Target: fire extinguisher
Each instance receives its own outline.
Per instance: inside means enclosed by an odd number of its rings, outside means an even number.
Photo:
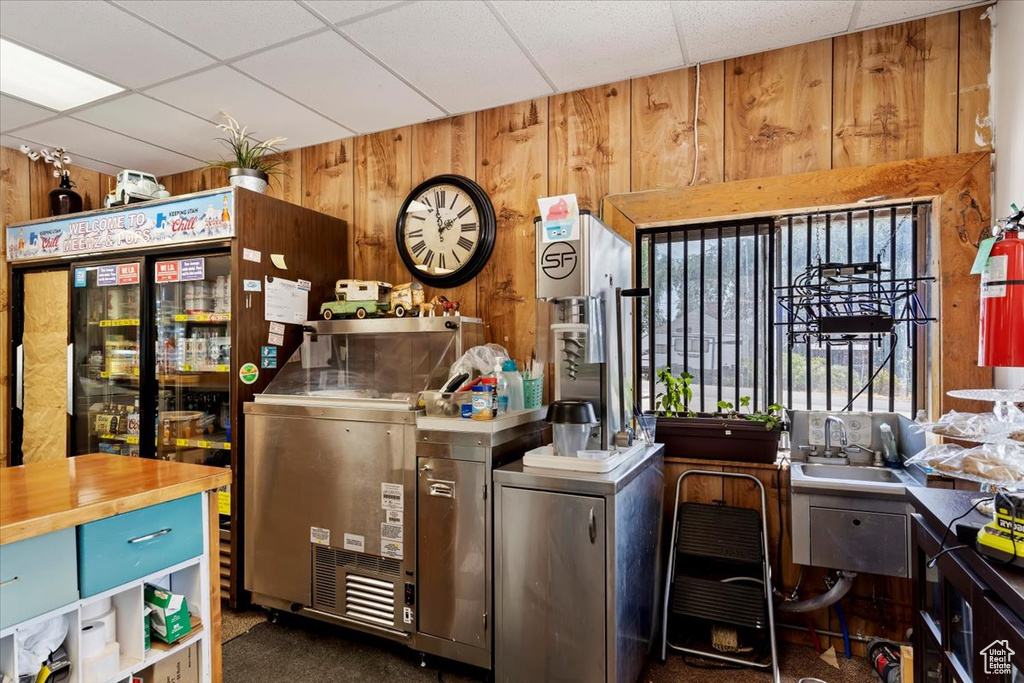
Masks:
[[[1017,211],[1015,215],[1008,219],[1002,232],[992,247],[981,281],[981,293],[979,359],[979,366],[1012,367],[1024,367],[1024,240],[1021,223],[1024,218],[1024,211]]]

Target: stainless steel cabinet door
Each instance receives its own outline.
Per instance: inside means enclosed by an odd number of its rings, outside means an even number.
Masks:
[[[604,499],[503,487],[501,493],[501,530],[496,569],[500,574],[500,591],[496,630],[500,643],[497,649],[497,673],[501,683],[524,683],[570,681],[602,682],[606,680],[606,603],[605,512]]]
[[[418,556],[418,631],[431,635],[481,648],[486,647],[486,614],[488,610],[486,590],[486,524],[484,490],[486,466],[482,463],[445,459],[419,458],[417,502]]]

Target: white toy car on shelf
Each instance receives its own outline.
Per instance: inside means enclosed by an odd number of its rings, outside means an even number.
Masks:
[[[159,183],[154,175],[133,170],[123,170],[117,176],[117,183],[114,191],[109,193],[105,200],[105,207],[109,208],[117,204],[127,205],[132,201],[145,201],[170,197],[170,193]]]

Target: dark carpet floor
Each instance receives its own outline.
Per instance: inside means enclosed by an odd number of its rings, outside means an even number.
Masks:
[[[223,645],[224,683],[275,683],[315,681],[322,683],[470,683],[487,681],[486,672],[429,656],[426,667],[420,667],[420,655],[400,644],[312,620],[282,615],[280,623],[262,623]],[[841,670],[837,670],[821,661],[812,648],[781,643],[780,660],[784,683],[796,683],[802,677],[816,676],[827,683],[870,683],[875,680],[865,659],[855,658],[848,661],[839,656]],[[748,670],[716,670],[687,666],[679,655],[670,655],[665,665],[651,661],[640,680],[644,683],[771,683],[770,674]]]

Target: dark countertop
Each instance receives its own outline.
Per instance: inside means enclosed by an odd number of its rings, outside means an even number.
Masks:
[[[923,518],[930,529],[941,538],[950,522],[967,511],[978,497],[987,495],[972,491],[926,488],[907,488],[909,501]],[[1024,614],[1024,570],[992,564],[974,550],[964,549],[953,553],[1017,615]],[[992,520],[990,516],[974,511],[959,522],[976,523],[986,523]],[[945,547],[956,545],[955,529],[951,529]]]

